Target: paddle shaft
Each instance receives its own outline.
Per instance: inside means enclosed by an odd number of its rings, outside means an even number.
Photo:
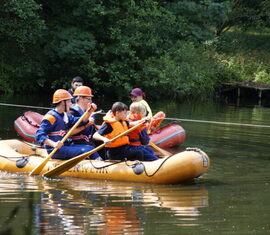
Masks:
[[[55,147],[51,153],[43,160],[44,161],[30,172],[30,175],[38,175],[42,170],[51,157],[52,157],[59,148],[57,147]],[[61,141],[63,144],[67,139],[77,127],[86,116],[88,113],[88,111],[86,111],[79,119],[74,125],[67,133],[63,138]]]
[[[162,149],[152,142],[150,140],[149,144],[150,146],[159,152],[164,156],[170,156],[171,154],[171,153],[163,149]]]
[[[45,173],[44,176],[47,177],[51,178],[59,175],[68,170],[92,154],[105,147],[105,143],[102,144],[89,152],[87,152],[82,154],[66,161],[53,169]],[[110,140],[112,142],[121,137],[128,134],[129,133],[142,125],[147,121],[145,120],[143,120],[136,125],[124,132],[114,137]]]

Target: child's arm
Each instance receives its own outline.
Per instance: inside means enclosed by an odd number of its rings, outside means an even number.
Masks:
[[[140,120],[134,121],[128,121],[128,124],[129,128],[134,126],[138,124],[143,120],[146,119],[147,123],[148,122],[152,119],[150,118],[146,117],[148,118],[144,118]]]
[[[94,139],[100,141],[104,142],[105,144],[106,145],[112,144],[111,143],[110,139],[107,138],[101,135],[97,132],[95,132],[93,136]]]
[[[141,143],[143,144],[141,145],[148,145],[150,140],[150,138],[147,132],[146,128],[144,128],[139,134]]]
[[[111,143],[110,139],[109,139],[102,135],[104,135],[110,133],[112,130],[111,126],[105,123],[106,124],[103,124],[101,128],[97,131],[94,133],[93,137],[96,141],[97,140],[104,142],[107,145],[111,144]]]

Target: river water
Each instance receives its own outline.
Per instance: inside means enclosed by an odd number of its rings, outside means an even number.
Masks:
[[[269,172],[270,162],[269,145],[270,127],[259,127],[215,124],[211,123],[181,122],[180,125],[186,130],[187,136],[186,142],[182,146],[169,150],[177,152],[188,147],[197,147],[202,149],[210,156],[211,166],[208,172],[200,178],[191,183],[172,185],[158,185],[64,178],[46,180],[38,176],[32,177],[21,175],[0,172],[0,234],[188,234],[259,234],[264,235],[270,233],[270,201]],[[152,104],[152,109],[156,112],[163,109],[169,118],[241,123],[246,123],[262,125],[270,125],[270,108],[253,105],[245,105],[239,106],[210,101],[198,102],[185,102],[166,101]],[[5,106],[0,105],[0,135],[1,139],[18,138],[13,128],[14,120],[29,108]],[[2,103],[34,105],[45,107],[50,105],[39,96],[34,102],[30,97],[0,97]],[[109,106],[104,104],[103,110],[107,110]],[[47,110],[33,110],[43,113]]]

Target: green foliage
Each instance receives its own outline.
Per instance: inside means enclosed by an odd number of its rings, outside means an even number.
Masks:
[[[5,39],[6,42],[14,41],[21,50],[25,50],[29,44],[33,45],[37,41],[41,35],[41,31],[45,29],[44,21],[40,19],[39,15],[36,13],[40,10],[41,6],[37,4],[34,0],[27,0],[23,1],[17,0],[5,0],[1,3],[0,14],[0,37]],[[10,44],[11,46],[15,44]]]
[[[153,98],[164,97],[199,97],[212,95],[217,85],[222,81],[233,79],[244,80],[268,81],[269,69],[265,62],[269,56],[261,51],[254,53],[254,49],[263,45],[267,48],[266,38],[256,37],[257,45],[251,43],[253,35],[244,38],[228,33],[219,37],[215,37],[215,30],[218,35],[234,25],[245,29],[255,24],[262,26],[269,25],[269,1],[264,0],[248,1],[228,0],[224,1],[208,0],[157,1],[151,0],[112,0],[108,1],[88,0],[78,1],[74,0],[58,1],[32,0],[2,0],[0,4],[0,59],[0,90],[28,92],[38,91],[44,88],[68,88],[72,77],[79,75],[86,79],[86,84],[92,87],[95,93],[125,98],[133,87],[141,87]],[[240,49],[244,44],[248,47]]]
[[[44,75],[40,56],[41,52],[41,48],[36,44],[42,38],[42,34],[45,28],[44,22],[39,16],[38,11],[42,8],[33,0],[27,0],[23,1],[17,0],[5,0],[0,3],[0,44],[1,57],[0,65],[1,71],[0,84],[1,82],[0,90],[4,90],[5,92],[26,91],[34,91],[39,85],[44,83],[44,77],[42,82],[42,76]]]
[[[207,53],[203,48],[196,48],[190,43],[185,43],[181,45],[180,44],[177,50],[171,51],[159,58],[151,58],[146,64],[143,77],[148,77],[148,79],[144,81],[145,85],[143,86],[154,88],[155,93],[155,97],[162,97],[167,96],[170,94],[175,97],[205,97],[210,96],[213,94],[216,83],[219,77],[220,72],[222,72],[222,68],[215,64],[214,60],[208,58]]]
[[[246,33],[236,31],[232,32],[228,32],[222,36],[219,40],[214,43],[215,50],[213,51],[213,55],[216,59],[217,62],[227,70],[226,81],[250,81],[254,82],[270,84],[270,80],[269,73],[270,69],[269,67],[270,61],[269,56],[270,50],[269,31],[265,30],[262,32],[247,31]]]
[[[227,6],[227,14],[226,12],[227,18],[223,21],[216,25],[216,35],[220,36],[224,32],[232,28],[232,27],[236,28],[237,27],[243,30],[254,28],[258,29],[268,27],[270,26],[270,17],[269,13],[270,9],[270,5],[269,0],[225,0],[221,1]]]
[[[270,84],[270,73],[268,72],[264,69],[262,70],[261,70],[257,72],[254,73],[255,76],[254,81],[258,83]]]

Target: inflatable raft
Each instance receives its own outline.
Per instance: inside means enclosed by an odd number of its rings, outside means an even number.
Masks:
[[[66,176],[93,179],[100,179],[124,181],[152,183],[159,184],[174,184],[193,179],[198,177],[207,172],[210,165],[210,160],[206,153],[196,148],[189,148],[184,151],[170,156],[161,158],[158,160],[150,162],[128,161],[107,161],[85,160],[82,161],[72,168],[62,174],[61,176]],[[0,140],[0,170],[3,171],[15,173],[29,173],[38,165],[42,162],[47,155],[44,149],[32,144],[15,139],[8,140]],[[64,162],[60,160],[50,160],[45,166],[40,174],[43,174]]]
[[[152,142],[162,148],[168,148],[180,145],[184,142],[186,138],[186,134],[184,129],[179,125],[175,123],[171,123],[158,129],[152,134],[150,136]],[[14,127],[17,133],[25,140],[34,143],[35,141],[35,134],[40,125],[43,115],[36,112],[31,111],[27,111],[21,116],[16,119],[14,123]]]

